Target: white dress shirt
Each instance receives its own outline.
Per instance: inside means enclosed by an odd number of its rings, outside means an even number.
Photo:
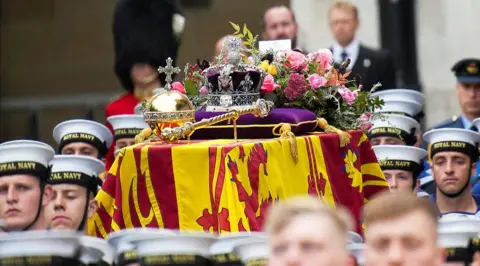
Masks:
[[[337,42],[336,41],[333,45],[333,58],[335,63],[342,63],[342,52],[346,52],[347,56],[350,60],[350,63],[347,69],[347,70],[351,70],[353,67],[358,57],[360,45],[360,42],[356,39],[354,39],[350,44],[345,47],[343,47]]]

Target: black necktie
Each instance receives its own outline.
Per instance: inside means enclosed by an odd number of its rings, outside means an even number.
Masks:
[[[346,61],[348,56],[348,55],[344,49],[341,54],[342,63]]]

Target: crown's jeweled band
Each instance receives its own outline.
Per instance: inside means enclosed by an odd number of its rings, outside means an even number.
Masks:
[[[260,100],[260,93],[247,93],[243,94],[209,94],[207,97],[207,105],[210,106],[216,106],[229,107],[235,105],[235,106],[250,105],[254,105],[259,98]]]

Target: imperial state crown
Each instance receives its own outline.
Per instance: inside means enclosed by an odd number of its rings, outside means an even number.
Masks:
[[[262,68],[252,65],[243,63],[243,54],[242,41],[240,38],[231,36],[227,39],[226,43],[228,51],[225,63],[216,64],[204,70],[204,74],[206,78],[208,91],[207,98],[207,111],[217,111],[222,112],[234,110],[238,110],[244,108],[248,108],[255,104],[260,97],[260,88],[266,73]]]

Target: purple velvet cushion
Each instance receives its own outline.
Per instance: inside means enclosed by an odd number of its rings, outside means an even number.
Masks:
[[[265,138],[270,138],[277,137],[272,134],[272,130],[278,123],[289,123],[292,127],[292,132],[296,135],[301,135],[313,131],[317,125],[316,121],[317,117],[311,112],[303,109],[283,108],[276,108],[267,117],[263,118],[256,117],[250,114],[241,116],[237,121],[237,126],[238,138],[246,139]],[[214,126],[198,130],[192,135],[192,139],[230,139],[234,137],[233,128],[233,124],[226,121]],[[206,118],[209,118],[223,114],[219,112],[196,112],[195,116],[196,122]],[[230,126],[227,128],[224,126]]]

